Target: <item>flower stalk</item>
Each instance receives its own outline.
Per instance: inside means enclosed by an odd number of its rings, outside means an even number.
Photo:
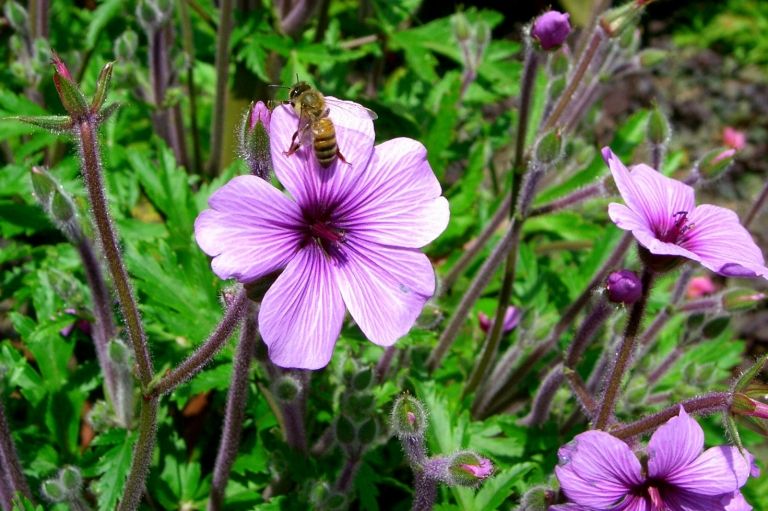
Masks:
[[[245,315],[233,364],[231,383],[228,391],[223,428],[219,447],[213,471],[213,475],[208,507],[208,511],[217,511],[223,508],[224,495],[231,469],[237,455],[247,403],[248,393],[248,375],[258,336],[255,305],[250,304],[245,307]]]
[[[216,84],[212,116],[211,137],[211,149],[207,169],[209,175],[214,176],[218,173],[221,157],[223,136],[226,130],[224,126],[224,120],[225,106],[227,99],[229,68],[229,45],[233,24],[233,10],[234,4],[233,0],[222,0],[220,7],[220,19],[217,34],[215,62],[216,78]]]
[[[14,494],[20,494],[31,500],[32,496],[29,486],[23,473],[16,449],[14,445],[2,400],[0,400],[0,469],[0,490],[2,493],[3,502],[1,502],[5,509],[10,509],[12,506],[12,498]]]
[[[627,323],[623,339],[619,348],[618,354],[610,373],[597,415],[595,422],[595,429],[605,429],[614,409],[624,375],[629,366],[635,346],[638,332],[641,325],[654,275],[650,270],[645,269],[641,278],[642,292],[640,299],[633,304]]]

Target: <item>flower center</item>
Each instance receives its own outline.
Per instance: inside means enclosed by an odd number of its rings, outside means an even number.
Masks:
[[[687,233],[694,227],[694,223],[689,223],[687,218],[688,212],[686,211],[680,211],[673,214],[673,224],[663,233],[657,236],[661,241],[676,244],[682,243],[685,239]]]
[[[650,504],[649,511],[669,511],[670,507],[665,503],[662,494],[663,489],[667,486],[664,481],[648,479],[642,484],[635,488],[632,492],[635,496],[642,498],[645,501],[646,505]]]
[[[341,256],[340,247],[346,240],[345,231],[335,226],[330,211],[309,211],[305,210],[304,213],[305,226],[303,246],[309,243],[315,243],[320,246],[327,255],[332,256]]]

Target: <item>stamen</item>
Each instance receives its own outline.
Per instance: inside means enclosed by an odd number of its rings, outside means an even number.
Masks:
[[[647,489],[652,505],[652,511],[667,511],[667,508],[664,503],[658,488],[650,485]]]

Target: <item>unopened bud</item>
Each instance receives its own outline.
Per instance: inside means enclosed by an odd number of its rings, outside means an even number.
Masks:
[[[571,26],[569,22],[569,14],[552,10],[547,12],[536,18],[531,29],[531,36],[540,46],[543,50],[548,51],[558,48],[564,44],[571,31]]]
[[[480,456],[474,452],[470,451],[462,451],[450,457],[449,473],[451,482],[455,485],[470,487],[476,487],[493,473],[493,465],[489,459]]]
[[[720,316],[706,322],[702,327],[702,336],[706,338],[711,339],[718,337],[727,328],[730,323],[730,316]]]
[[[373,371],[371,367],[366,367],[353,376],[352,381],[352,386],[357,392],[363,391],[368,389],[371,384],[373,380]]]
[[[459,42],[464,42],[468,40],[471,36],[471,30],[469,22],[463,12],[458,12],[451,18],[453,29],[454,35]]]
[[[522,498],[519,506],[516,511],[547,511],[554,502],[556,495],[552,489],[544,486],[536,486],[527,491]]]
[[[635,29],[636,30],[627,30],[622,33],[618,40],[619,47],[629,53],[634,54],[637,50],[640,44],[640,34],[639,30]]]
[[[76,495],[80,493],[82,489],[82,476],[79,469],[73,466],[64,466],[59,473],[59,481],[64,490],[71,495]]]
[[[612,38],[620,36],[627,30],[634,29],[644,11],[647,2],[636,0],[632,0],[625,4],[606,11],[599,20],[600,25],[607,35]]]
[[[668,120],[657,105],[650,113],[647,125],[647,137],[650,142],[655,145],[666,145],[668,142],[670,134],[670,126]]]
[[[724,292],[722,296],[722,305],[723,309],[729,312],[743,312],[751,309],[761,302],[766,299],[766,294],[751,289],[741,288],[735,288]]]
[[[51,502],[55,503],[66,501],[68,496],[65,490],[57,479],[48,479],[43,482],[41,486],[41,490],[44,497]]]
[[[474,34],[475,50],[477,58],[478,63],[491,39],[491,30],[490,25],[481,19],[475,26]]]
[[[768,404],[755,400],[743,393],[734,394],[731,406],[730,411],[735,414],[760,418],[763,419],[768,419]]]
[[[368,445],[373,443],[375,439],[378,432],[378,426],[376,421],[374,418],[370,418],[359,426],[357,432],[357,438],[361,445]]]
[[[89,425],[97,432],[105,431],[112,426],[112,422],[110,418],[110,409],[108,404],[105,401],[101,400],[96,402],[87,415],[86,419]]]
[[[6,3],[4,7],[4,15],[10,25],[17,33],[26,34],[28,30],[28,13],[20,4],[13,0]]]
[[[263,102],[252,103],[244,115],[239,135],[239,147],[241,156],[245,161],[253,174],[263,179],[268,180],[272,170],[272,162],[270,148],[269,129],[271,117],[271,111]]]
[[[278,400],[284,403],[292,403],[299,395],[302,388],[301,384],[298,379],[291,375],[286,374],[277,379],[272,385],[272,392]]]
[[[349,393],[343,403],[343,411],[351,418],[357,421],[362,421],[369,417],[375,406],[375,397],[373,394],[365,392],[366,393]]]
[[[31,170],[31,179],[34,194],[41,206],[58,228],[71,240],[75,240],[83,235],[77,219],[76,208],[73,201],[49,172],[42,168],[34,166]]]
[[[335,430],[337,441],[341,444],[352,444],[356,439],[356,429],[354,424],[348,418],[342,415],[337,418],[335,426]]]
[[[85,96],[78,86],[73,80],[69,70],[57,54],[53,53],[52,59],[52,63],[55,69],[54,76],[54,84],[62,104],[67,112],[74,118],[81,118],[88,114],[89,110],[89,105]]]
[[[606,284],[607,298],[614,303],[620,303],[626,305],[630,305],[639,300],[642,294],[642,284],[637,274],[632,271],[624,269],[610,274],[607,279]]]
[[[114,339],[109,342],[107,351],[110,361],[116,366],[122,369],[130,369],[133,364],[133,354],[127,345],[121,339]]]
[[[397,436],[401,438],[418,438],[423,437],[427,424],[427,417],[423,405],[414,397],[406,393],[398,397],[394,404],[390,419],[392,429]]]
[[[745,133],[734,128],[729,126],[728,126],[723,129],[722,138],[723,142],[726,146],[736,150],[742,150],[746,145],[746,135]]]
[[[652,48],[647,48],[638,53],[638,61],[641,66],[645,68],[651,68],[663,62],[667,59],[669,52],[660,49]]]
[[[691,279],[686,289],[686,296],[690,299],[694,299],[699,298],[713,294],[716,290],[715,284],[709,276],[698,276]]]
[[[702,157],[697,166],[698,172],[702,179],[709,181],[714,181],[724,176],[733,162],[736,151],[735,149],[721,148],[710,151]]]
[[[138,37],[136,33],[129,29],[122,33],[115,42],[113,51],[116,58],[127,62],[133,60],[138,44]]]
[[[557,162],[562,157],[563,143],[562,136],[559,129],[554,129],[544,134],[538,141],[535,148],[535,159],[539,162],[545,165],[550,166]]]
[[[506,334],[514,330],[518,325],[522,316],[522,310],[513,306],[509,306],[505,312],[502,328],[502,333]],[[478,312],[478,322],[481,330],[487,334],[492,329],[493,321],[484,312]]]

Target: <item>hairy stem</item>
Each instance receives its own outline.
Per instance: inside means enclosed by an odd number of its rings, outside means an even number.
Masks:
[[[628,439],[641,434],[648,432],[665,423],[670,419],[678,415],[681,405],[689,414],[710,415],[719,412],[723,412],[729,410],[732,394],[725,392],[715,392],[689,399],[677,404],[672,405],[657,413],[631,423],[617,427],[608,432],[614,436],[621,439]]]
[[[150,467],[156,436],[156,426],[158,403],[158,398],[150,396],[142,399],[141,403],[138,436],[133,451],[131,468],[124,486],[123,494],[116,511],[133,511],[137,510],[145,489],[145,481]]]
[[[595,423],[595,429],[605,429],[614,410],[622,380],[630,364],[635,345],[636,337],[642,322],[648,297],[653,280],[653,273],[646,268],[641,278],[642,292],[640,299],[633,304],[627,323],[623,339],[609,377],[601,402]]]
[[[232,334],[239,323],[245,311],[248,300],[245,290],[241,289],[236,296],[233,302],[227,309],[222,319],[206,341],[190,356],[156,383],[151,390],[151,395],[156,396],[162,395],[171,391],[176,387],[196,374],[205,366],[222,347]]]
[[[212,486],[208,506],[208,511],[217,511],[223,508],[223,501],[230,471],[238,452],[248,396],[248,379],[250,366],[257,340],[258,332],[256,321],[256,311],[254,305],[247,305],[245,312],[245,318],[241,329],[240,338],[233,363],[233,370],[230,387],[228,391],[224,422],[220,443],[213,471]]]
[[[544,131],[551,129],[557,124],[580,84],[593,59],[605,37],[604,30],[598,24],[595,28],[592,36],[574,72],[569,81],[568,85],[560,97],[552,112],[546,121],[544,127]]]
[[[581,188],[565,196],[540,206],[532,208],[529,217],[542,215],[561,210],[580,203],[588,199],[599,196],[604,193],[605,187],[603,181],[601,181]]]
[[[31,492],[21,467],[16,449],[14,445],[2,400],[0,398],[0,469],[0,477],[5,488],[10,490],[11,496],[16,493],[19,493],[31,500],[32,496]],[[7,509],[11,508],[9,499]]]
[[[422,470],[416,470],[414,476],[414,496],[411,511],[432,511],[437,495],[437,490],[438,482],[426,476]]]
[[[488,223],[483,230],[467,249],[463,250],[459,259],[453,266],[446,276],[442,280],[440,287],[441,296],[451,289],[456,280],[461,276],[466,268],[485,246],[488,241],[504,220],[508,218],[508,214],[512,203],[512,196],[510,192],[504,199],[497,209]]]
[[[98,259],[89,240],[82,233],[76,241],[76,247],[80,256],[88,285],[91,292],[93,304],[94,326],[93,338],[98,361],[104,376],[107,393],[111,402],[117,409],[117,381],[114,367],[107,354],[108,343],[117,336],[114,322],[110,296]]]
[[[345,463],[335,485],[337,491],[344,493],[349,493],[360,465],[361,457],[360,452],[355,451],[351,453],[345,453]]]
[[[757,197],[751,207],[744,219],[743,222],[744,227],[748,229],[760,211],[763,207],[765,203],[768,198],[768,181],[766,183]]]
[[[195,51],[193,33],[188,4],[186,0],[179,1],[180,8],[183,46],[189,62],[186,72],[187,91],[189,99],[189,113],[191,126],[191,135],[193,154],[193,161],[191,165],[194,172],[199,172],[202,168],[202,156],[200,144],[200,133],[197,115],[197,96],[194,81],[194,73]]]
[[[140,383],[145,390],[153,377],[153,368],[145,333],[141,320],[133,289],[124,266],[117,236],[114,230],[109,212],[103,178],[103,173],[97,136],[93,123],[88,119],[83,119],[77,126],[83,176],[88,192],[91,209],[101,244],[116,291],[136,359]]]
[[[436,346],[427,361],[428,370],[433,371],[437,368],[450,347],[454,342],[472,307],[490,281],[512,243],[514,236],[514,227],[516,223],[513,219],[507,231],[486,260],[471,283],[451,317]]]

